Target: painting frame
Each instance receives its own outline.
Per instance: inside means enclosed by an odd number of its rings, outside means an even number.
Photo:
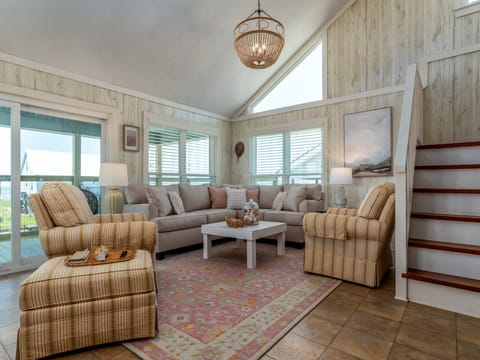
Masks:
[[[123,125],[123,145],[124,151],[128,151],[137,152],[140,150],[140,128],[136,126],[128,125]]]
[[[376,109],[353,113],[348,114],[344,114],[344,159],[345,167],[352,167],[352,177],[369,177],[392,176],[392,107],[385,107]]]

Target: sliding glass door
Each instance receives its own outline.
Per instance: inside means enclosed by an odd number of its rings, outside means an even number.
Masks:
[[[28,199],[30,194],[39,192],[42,185],[47,182],[58,181],[74,184],[99,196],[98,176],[100,161],[101,124],[97,122],[73,120],[66,117],[33,111],[22,111],[19,105],[0,102],[0,150],[2,159],[0,161],[0,273],[32,267],[46,259],[39,243],[38,230]]]

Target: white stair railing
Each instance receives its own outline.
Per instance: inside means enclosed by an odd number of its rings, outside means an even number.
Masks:
[[[402,273],[407,272],[408,266],[407,259],[408,241],[410,218],[413,190],[413,182],[415,163],[416,148],[417,144],[423,142],[423,90],[416,64],[413,64],[408,67],[407,72],[404,96],[401,114],[394,165],[394,178],[396,187],[395,224],[395,267],[396,271],[395,278],[396,289],[395,298],[402,300],[408,300],[407,285],[406,279],[402,278]]]

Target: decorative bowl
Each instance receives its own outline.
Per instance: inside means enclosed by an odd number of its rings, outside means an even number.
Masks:
[[[228,227],[236,228],[245,226],[246,220],[233,218],[227,217],[225,217],[225,222],[226,222]]]

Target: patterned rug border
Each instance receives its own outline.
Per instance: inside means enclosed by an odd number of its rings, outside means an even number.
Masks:
[[[310,297],[315,296],[315,292],[321,291],[325,291],[312,302],[296,316],[292,314],[293,308],[290,309],[283,314],[274,322],[266,327],[261,334],[268,334],[268,330],[276,331],[272,328],[278,325],[278,321],[289,315],[295,317],[292,319],[287,319],[288,323],[284,325],[282,323],[282,329],[266,342],[259,347],[256,351],[248,356],[248,359],[257,360],[263,356],[284,336],[340,285],[343,281],[309,273],[309,277],[295,286],[277,300],[286,296],[295,291],[302,286],[308,286],[308,283],[321,282],[326,281],[333,282],[328,289],[322,289],[322,285],[314,289],[300,301],[296,304],[298,305],[306,301],[311,301]],[[159,358],[164,359],[177,359],[186,360],[192,358],[186,354],[180,355],[179,357],[172,354],[159,357],[155,357],[152,353],[147,354],[143,351],[138,346],[134,345],[132,340],[132,343],[122,343],[125,347],[144,360],[151,360]],[[154,341],[159,338],[162,324],[159,324],[159,330],[155,338],[143,339],[135,340],[138,341]],[[262,308],[257,310],[255,314],[259,314],[274,303],[269,303]],[[246,354],[241,357],[237,357],[235,352],[228,359],[244,359]],[[249,341],[241,350],[245,350],[255,339]],[[241,327],[243,322],[249,321],[249,317],[234,327]],[[168,327],[170,325],[164,324]]]

